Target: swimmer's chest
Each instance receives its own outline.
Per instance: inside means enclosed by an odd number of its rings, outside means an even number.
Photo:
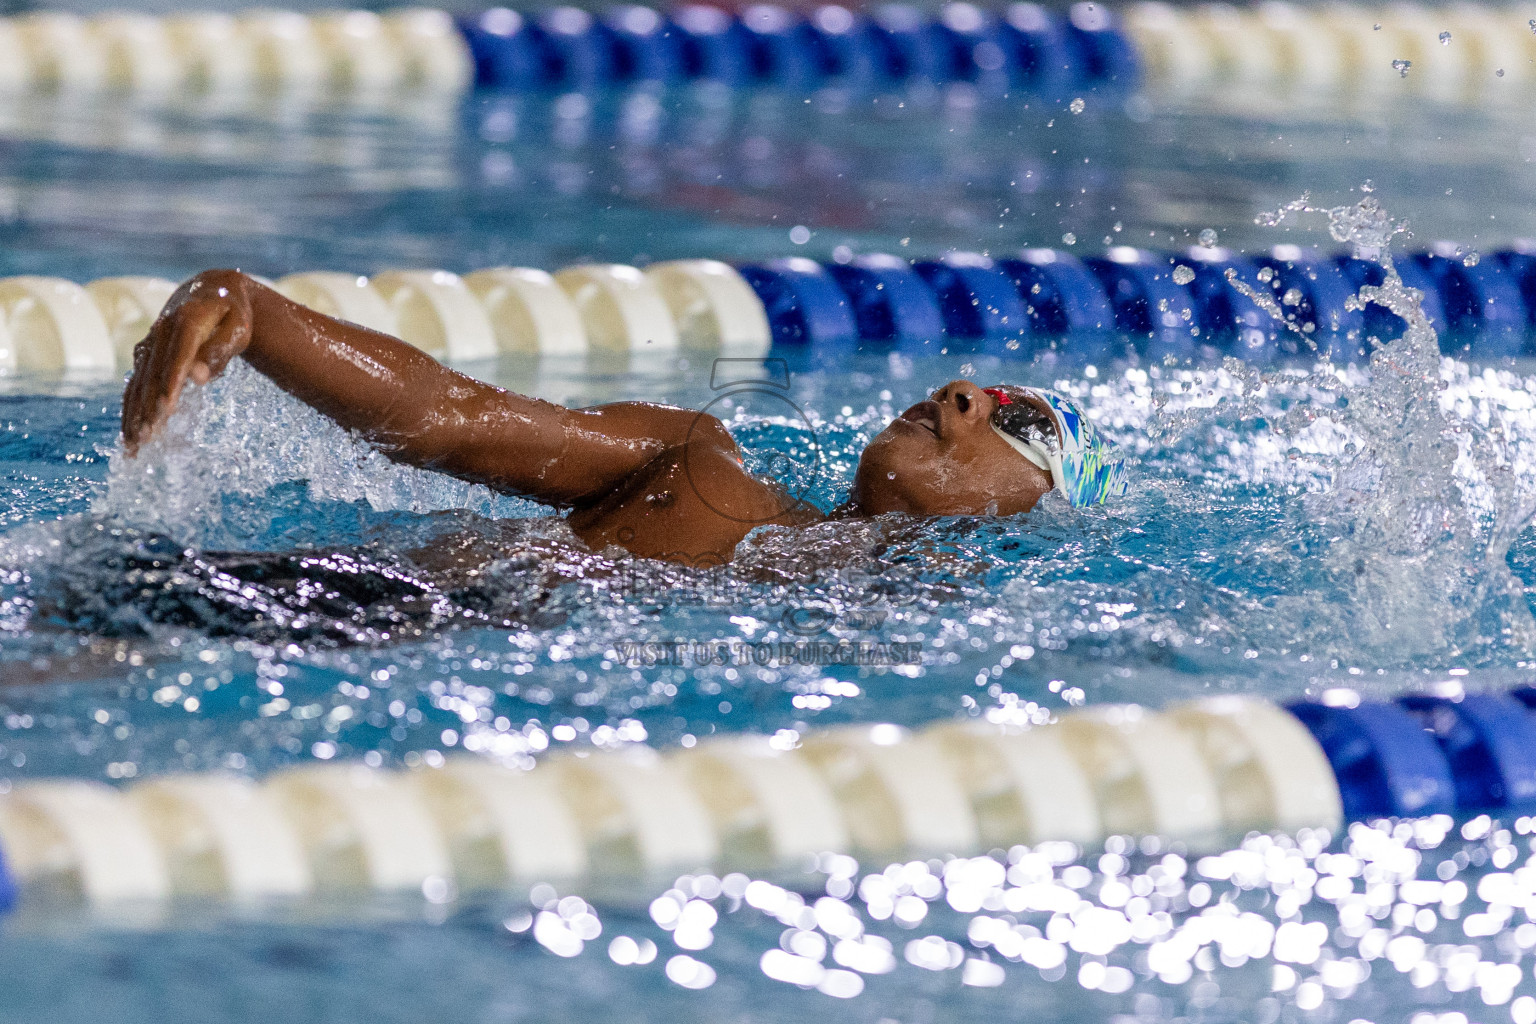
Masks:
[[[568,522],[574,532],[594,550],[615,544],[634,554],[703,567],[729,562],[737,544],[755,527],[770,524],[790,525],[820,517],[776,488],[746,473],[731,454],[713,446],[683,445],[666,450],[622,486],[592,505],[572,510]]]

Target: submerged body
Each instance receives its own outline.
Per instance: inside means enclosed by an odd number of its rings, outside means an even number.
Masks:
[[[123,435],[131,454],[167,420],[186,382],[207,383],[238,355],[286,391],[372,443],[394,460],[451,475],[565,510],[573,534],[595,551],[614,544],[635,555],[697,565],[727,563],[746,534],[760,525],[801,526],[824,519],[823,513],[744,469],[737,446],[723,424],[714,416],[665,405],[628,402],[575,410],[505,391],[452,370],[398,339],[316,313],[237,271],[207,271],[182,284],[136,351],[134,371],[123,396]],[[902,414],[872,441],[860,459],[849,500],[831,516],[1013,514],[1027,511],[1063,481],[1059,449],[1049,460],[1014,438],[1077,430],[1075,410],[1059,411],[1038,392],[981,388],[958,379]],[[1124,485],[1115,472],[1096,500]],[[1006,412],[1008,434],[996,425]]]

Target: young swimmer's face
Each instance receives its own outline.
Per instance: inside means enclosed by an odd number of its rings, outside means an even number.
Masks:
[[[1027,511],[1054,486],[1049,474],[1026,460],[992,429],[991,420],[999,405],[998,400],[967,380],[956,380],[937,390],[928,401],[916,404],[895,420],[870,443],[861,456],[850,498],[859,511],[872,516],[894,511],[920,515],[1012,514]]]

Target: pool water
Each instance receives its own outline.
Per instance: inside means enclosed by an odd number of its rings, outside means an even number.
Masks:
[[[165,436],[133,463],[116,452],[119,381],[11,379],[1,384],[0,663],[7,777],[65,775],[114,780],[192,769],[259,773],[309,758],[411,766],[463,750],[521,765],[560,747],[684,744],[719,730],[793,735],[841,721],[915,724],[955,715],[1034,723],[1072,706],[1237,692],[1282,699],[1342,686],[1377,695],[1424,687],[1500,688],[1528,680],[1536,637],[1532,367],[1442,364],[1430,338],[1408,336],[1375,368],[1145,365],[1106,349],[1007,363],[987,355],[866,352],[834,364],[789,352],[784,396],[735,393],[717,405],[750,457],[826,508],[841,500],[862,445],[892,416],[952,377],[1052,385],[1074,394],[1126,453],[1133,492],[1105,508],[1072,512],[1051,498],[1025,518],[841,524],[754,533],[731,566],[698,571],[580,550],[562,524],[529,504],[385,462],[242,367],[190,396]],[[1140,97],[1083,113],[960,90],[887,97],[698,92],[537,98],[388,111],[296,106],[215,110],[18,105],[4,125],[0,272],[87,277],[236,265],[273,276],[298,269],[569,264],[578,260],[985,249],[1143,242],[1177,246],[1209,227],[1232,245],[1333,244],[1321,213],[1263,228],[1254,217],[1310,191],[1322,206],[1358,203],[1363,180],[1417,235],[1491,247],[1532,232],[1515,110],[1188,110]],[[620,1005],[635,1019],[931,1021],[995,1019],[1409,1020],[1536,1020],[1525,860],[1532,821],[1430,821],[1329,836],[1259,837],[1215,859],[1151,843],[1082,851],[1060,844],[946,864],[881,865],[828,857],[791,889],[744,877],[650,880],[632,891],[510,894],[505,900],[271,908],[239,916],[180,906],[153,920],[101,922],[54,904],[23,911],[0,942],[0,1008],[10,1020],[589,1019]],[[700,407],[720,399],[720,366],[696,357],[466,365],[494,382],[565,403],[651,398]],[[294,598],[304,579],[346,579],[355,599],[319,609]],[[702,659],[788,640],[796,657]],[[874,664],[797,654],[850,647],[877,652]]]

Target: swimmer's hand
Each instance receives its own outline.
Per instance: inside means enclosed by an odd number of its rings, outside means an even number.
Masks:
[[[163,426],[173,412],[188,380],[204,385],[224,370],[231,359],[245,351],[251,340],[251,303],[244,275],[231,271],[203,273],[183,284],[171,298],[143,340],[135,347],[133,372],[123,394],[122,427],[125,450],[130,457]]]

